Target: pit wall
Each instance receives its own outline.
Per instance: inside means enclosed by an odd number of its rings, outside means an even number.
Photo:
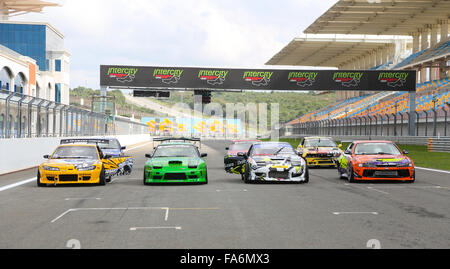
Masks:
[[[61,139],[65,138],[32,138],[10,139],[0,139],[0,175],[36,167],[44,161],[43,156],[52,153],[59,144]],[[109,137],[118,139],[122,146],[130,147],[136,144],[151,141],[150,135],[146,134],[142,135],[125,135],[107,136]],[[79,138],[83,138],[81,137],[68,137],[68,139]]]

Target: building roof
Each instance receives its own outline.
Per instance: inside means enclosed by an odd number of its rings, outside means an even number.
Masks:
[[[39,0],[0,0],[0,13],[2,13],[8,17],[14,16],[21,15],[32,12],[41,12],[44,7],[58,6],[58,4],[54,3],[47,2]]]
[[[330,67],[338,67],[359,57],[365,56],[369,53],[375,50],[385,48],[394,44],[396,40],[394,39],[341,38],[296,38],[274,56],[265,64],[270,65],[288,65],[307,66]]]
[[[439,23],[440,20],[448,20],[450,13],[450,1],[446,0],[375,0],[371,1],[365,0],[340,0],[322,15],[303,32],[309,34],[355,34],[378,35],[410,35],[427,26],[434,23]]]

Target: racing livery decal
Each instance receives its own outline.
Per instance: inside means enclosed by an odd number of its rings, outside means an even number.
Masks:
[[[296,82],[298,86],[303,87],[307,87],[311,86],[315,83],[318,72],[290,72],[288,78],[289,81],[292,82]]]
[[[408,77],[410,75],[406,72],[383,72],[379,74],[378,79],[380,83],[386,83],[389,87],[393,87],[393,88],[397,87],[401,87],[405,85]]]
[[[122,83],[128,82],[132,82],[135,78],[138,68],[129,68],[109,67],[108,70],[107,75],[112,78],[116,78],[116,80]]]
[[[355,87],[359,85],[362,77],[363,76],[363,72],[335,72],[333,75],[333,80],[338,83],[340,83],[345,87]]]
[[[243,79],[247,82],[251,82],[252,84],[253,85],[258,87],[262,86],[266,86],[270,83],[272,75],[274,74],[274,72],[270,72],[252,71],[246,71],[245,73],[244,71]]]
[[[221,70],[200,70],[198,73],[198,78],[203,81],[206,81],[208,84],[213,85],[221,85],[225,82],[226,78],[229,73],[229,71]]]
[[[182,74],[183,74],[184,70],[178,69],[154,69],[153,73],[153,77],[158,80],[161,80],[162,83],[169,84],[177,84],[181,78]]]

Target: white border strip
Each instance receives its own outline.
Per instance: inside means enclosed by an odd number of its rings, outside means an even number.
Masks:
[[[153,142],[150,142],[152,141],[148,142],[142,145],[134,147],[128,149],[128,148],[124,150],[125,152],[133,150],[139,148],[146,146],[151,143]]]
[[[36,176],[35,178],[31,178],[26,180],[20,181],[16,183],[8,185],[1,187],[0,188],[0,192],[14,188],[37,180]]]
[[[416,169],[430,171],[434,172],[443,173],[450,174],[450,171],[439,170],[435,169],[425,168],[419,167],[415,167]]]

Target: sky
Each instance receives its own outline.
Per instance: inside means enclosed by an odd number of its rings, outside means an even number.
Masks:
[[[305,29],[334,4],[338,0],[170,0],[48,0],[62,6],[45,8],[43,12],[16,17],[12,20],[23,21],[46,22],[51,24],[65,36],[65,48],[71,55],[71,88],[81,86],[99,89],[99,65],[110,65],[176,66],[199,67],[242,67],[259,68],[291,41],[302,34]]]

